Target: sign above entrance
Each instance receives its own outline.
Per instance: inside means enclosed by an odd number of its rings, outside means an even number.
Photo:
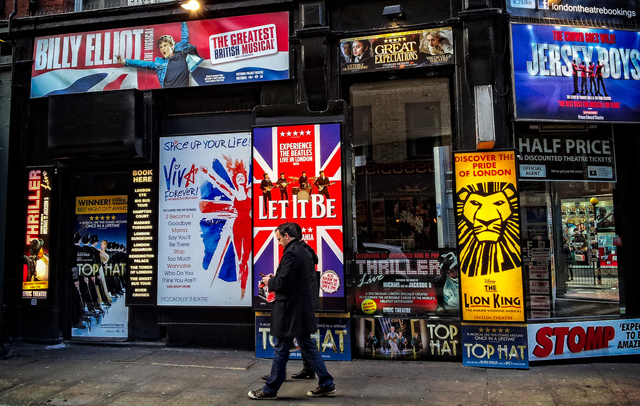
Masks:
[[[632,24],[638,21],[637,6],[637,1],[621,0],[607,0],[606,2],[601,0],[507,0],[507,11],[511,14],[516,16],[543,18],[567,19],[624,23]]]
[[[609,127],[592,125],[582,133],[565,133],[560,129],[558,133],[550,134],[542,134],[539,124],[527,125],[519,122],[516,126],[516,148],[520,151],[519,170],[520,180],[538,180],[608,182],[616,182],[616,175],[613,136]]]
[[[394,33],[345,39],[340,39],[340,48],[341,74],[347,74],[371,71],[389,70],[454,64],[453,38],[451,27],[442,27],[434,29]]]
[[[142,90],[175,87],[185,87],[289,79],[288,12],[265,14],[122,28],[35,38],[34,46],[31,97],[43,97],[51,95],[126,89],[137,89]]]

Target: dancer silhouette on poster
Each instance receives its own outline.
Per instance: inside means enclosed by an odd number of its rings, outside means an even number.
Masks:
[[[230,209],[210,210],[218,213],[230,211],[234,217],[226,221],[231,221],[232,235],[227,234],[224,240],[218,242],[224,244],[224,249],[217,261],[216,276],[219,272],[227,253],[232,239],[237,261],[241,287],[241,298],[244,299],[249,270],[248,264],[251,251],[251,187],[247,184],[248,168],[244,161],[223,156],[226,162],[225,168],[232,181],[233,185],[229,185],[214,171],[209,172],[203,165],[200,169],[208,175],[214,185],[226,196],[232,201]],[[227,281],[233,281],[235,276],[221,274],[220,278]]]

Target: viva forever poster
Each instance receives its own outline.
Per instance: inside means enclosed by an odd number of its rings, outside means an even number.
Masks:
[[[251,306],[251,287],[247,283],[251,260],[251,205],[252,199],[251,182],[251,133],[230,133],[224,134],[161,138],[160,151],[159,211],[158,232],[158,305],[185,306]]]

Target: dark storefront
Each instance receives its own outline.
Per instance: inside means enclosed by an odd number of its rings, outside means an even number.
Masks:
[[[15,18],[10,22],[14,48],[9,164],[4,278],[5,326],[11,338],[40,342],[83,341],[151,341],[177,345],[255,349],[258,357],[270,357],[269,294],[260,283],[260,275],[274,272],[280,253],[272,229],[283,221],[297,221],[303,229],[303,239],[318,252],[321,306],[316,341],[327,359],[362,358],[455,361],[474,366],[526,368],[529,361],[633,353],[633,338],[623,332],[640,313],[640,303],[633,293],[640,282],[633,265],[638,221],[629,207],[637,196],[634,152],[637,148],[637,108],[629,102],[638,91],[640,60],[635,31],[588,28],[573,14],[575,26],[555,27],[549,11],[522,9],[496,1],[410,2],[394,5],[379,1],[241,2],[222,1],[190,14],[172,2]],[[571,52],[607,59],[600,96],[596,67],[592,79],[572,78]],[[590,51],[588,38],[598,38],[599,48]]]

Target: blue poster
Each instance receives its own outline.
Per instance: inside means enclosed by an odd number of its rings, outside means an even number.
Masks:
[[[517,120],[625,123],[640,122],[640,36],[639,32],[558,26],[512,24],[512,39],[516,116]]]
[[[311,334],[311,338],[316,344],[321,355],[324,360],[351,361],[351,337],[350,318],[348,313],[338,313],[334,314],[324,313],[317,313],[318,321],[318,328],[315,334]],[[256,358],[273,358],[273,337],[270,333],[270,329],[271,317],[269,312],[256,312],[255,330],[256,338]],[[291,348],[290,359],[301,359],[301,353],[299,347]]]
[[[463,365],[467,366],[499,368],[529,369],[529,363],[527,345],[527,325],[481,324],[470,324],[462,323],[462,351]]]

